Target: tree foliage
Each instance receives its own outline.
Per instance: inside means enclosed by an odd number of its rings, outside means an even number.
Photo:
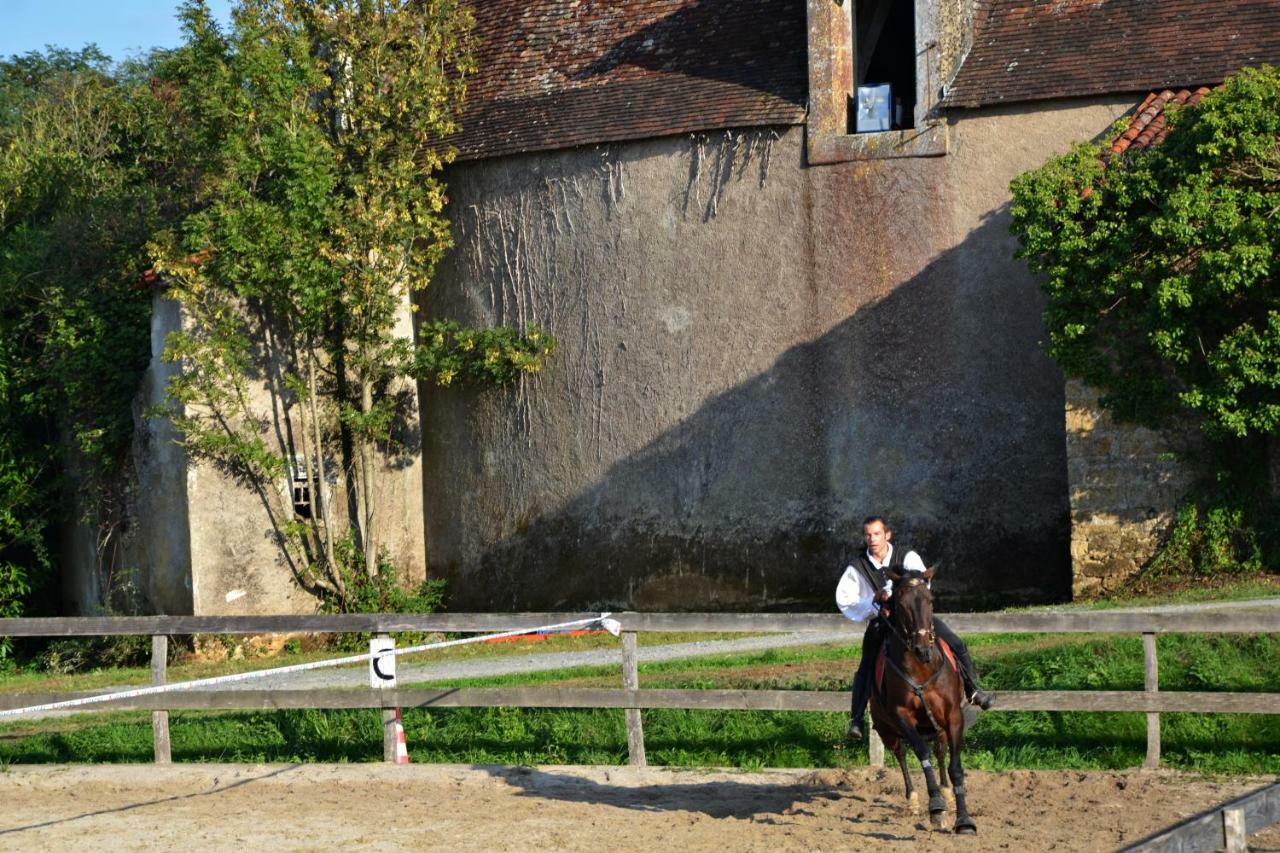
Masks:
[[[146,242],[154,228],[174,216],[175,196],[186,180],[154,108],[155,98],[150,83],[158,58],[114,67],[93,47],[76,52],[53,49],[0,61],[0,401],[0,614],[16,615],[25,597],[42,586],[52,573],[51,541],[55,524],[70,514],[72,487],[85,504],[115,505],[119,499],[116,477],[133,431],[130,404],[149,354],[149,294],[137,286]],[[64,476],[71,464],[79,482],[73,487]],[[109,527],[114,513],[109,511],[98,519]]]
[[[1020,254],[1044,279],[1049,350],[1066,372],[1102,390],[1104,404],[1122,419],[1158,425],[1177,417],[1194,416],[1211,438],[1228,441],[1280,433],[1280,202],[1280,70],[1264,67],[1242,71],[1193,107],[1170,110],[1167,138],[1162,144],[1111,159],[1104,167],[1105,142],[1084,144],[1013,181],[1012,230],[1021,242]]]
[[[408,379],[506,381],[539,368],[555,342],[537,330],[467,330],[445,320],[421,324],[418,344],[409,337],[404,308],[427,283],[451,240],[439,171],[451,158],[442,140],[457,129],[456,116],[470,68],[471,13],[457,0],[351,0],[317,3],[300,0],[244,0],[228,32],[221,32],[201,0],[189,0],[182,10],[188,45],[175,56],[170,124],[187,129],[188,149],[202,176],[189,217],[152,242],[156,268],[167,276],[188,320],[184,330],[171,336],[165,354],[183,367],[170,384],[173,417],[191,451],[220,465],[256,490],[269,512],[279,542],[301,585],[323,598],[344,602],[360,598],[350,582],[375,583],[385,562],[380,551],[379,468],[408,453],[406,425],[413,421]],[[292,476],[306,480],[314,509],[309,518],[296,516],[280,487]],[[348,537],[358,545],[360,572],[352,572]]]

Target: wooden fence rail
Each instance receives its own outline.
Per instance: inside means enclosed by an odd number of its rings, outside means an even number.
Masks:
[[[248,616],[61,617],[0,619],[0,636],[68,636],[298,633],[501,632],[590,618],[598,612],[489,614],[469,613],[407,615],[383,614]],[[1159,613],[1106,612],[1028,613],[968,613],[940,614],[958,633],[1247,633],[1280,633],[1280,607],[1255,611]],[[752,633],[845,631],[852,640],[860,639],[864,625],[851,622],[835,614],[672,613],[611,613],[625,631]]]
[[[628,751],[632,764],[645,764],[642,710],[657,708],[842,712],[848,709],[847,692],[774,690],[640,690],[635,633],[643,631],[719,632],[837,632],[857,643],[864,626],[830,614],[683,614],[613,613],[622,626],[622,689],[493,688],[363,689],[252,689],[184,690],[93,704],[93,710],[152,710],[157,762],[169,761],[168,711],[180,709],[254,710],[289,709],[495,707],[617,708],[627,710]],[[1167,712],[1280,714],[1280,693],[1159,692],[1155,636],[1160,633],[1280,633],[1280,608],[1250,612],[946,614],[947,623],[962,633],[1102,633],[1141,634],[1144,642],[1144,691],[1000,691],[997,711],[1038,711],[1145,712],[1148,716],[1148,746],[1145,767],[1158,767],[1160,752],[1159,713]],[[164,683],[167,635],[205,633],[237,634],[350,632],[387,633],[404,631],[493,632],[528,629],[587,618],[593,613],[496,614],[104,617],[0,619],[0,636],[90,636],[132,634],[153,636],[152,683]],[[95,693],[0,694],[0,709],[16,709]],[[884,752],[873,733],[871,745],[872,764],[882,765]]]

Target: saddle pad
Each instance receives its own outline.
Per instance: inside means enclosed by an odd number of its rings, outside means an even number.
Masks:
[[[959,673],[959,668],[953,652],[945,640],[940,637],[937,640],[938,644],[943,651],[952,668],[955,672]]]

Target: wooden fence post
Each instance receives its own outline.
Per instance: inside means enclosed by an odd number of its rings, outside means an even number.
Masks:
[[[873,728],[869,726],[869,738],[868,742],[869,750],[869,765],[872,767],[884,767],[884,744],[877,732]]]
[[[641,767],[648,766],[645,750],[641,710],[637,708],[626,708],[625,714],[627,733],[629,764]],[[634,691],[639,689],[637,645],[637,634],[633,631],[623,631],[622,639],[623,686],[625,690]]]
[[[1229,808],[1222,811],[1225,853],[1247,853],[1247,835],[1245,810],[1239,808]]]
[[[167,764],[171,763],[171,749],[169,727],[169,714],[167,710],[152,711],[154,763]],[[151,680],[153,685],[161,685],[166,683],[167,665],[167,635],[152,635]]]
[[[1148,694],[1158,692],[1158,666],[1156,633],[1146,631],[1143,635],[1144,653],[1144,689]],[[1160,728],[1160,714],[1148,712],[1147,717],[1147,751],[1143,769],[1150,770],[1158,769],[1161,749]]]
[[[383,708],[381,712],[383,732],[384,762],[393,764],[397,762],[398,735],[396,729],[396,710],[392,708]],[[383,641],[391,640],[390,635],[386,633],[378,633],[377,639]],[[390,684],[381,682],[377,685],[381,688],[397,686],[393,680]]]

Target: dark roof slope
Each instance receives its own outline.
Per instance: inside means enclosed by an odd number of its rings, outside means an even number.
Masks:
[[[1280,63],[1280,0],[978,0],[973,44],[944,101],[944,106],[967,107],[1065,97],[1191,86],[1201,82],[1219,82],[1242,67]]]
[[[470,82],[461,121],[463,131],[451,140],[465,159],[733,127],[801,123],[804,119],[807,90],[805,6],[803,0],[476,0],[475,5],[478,70]]]

